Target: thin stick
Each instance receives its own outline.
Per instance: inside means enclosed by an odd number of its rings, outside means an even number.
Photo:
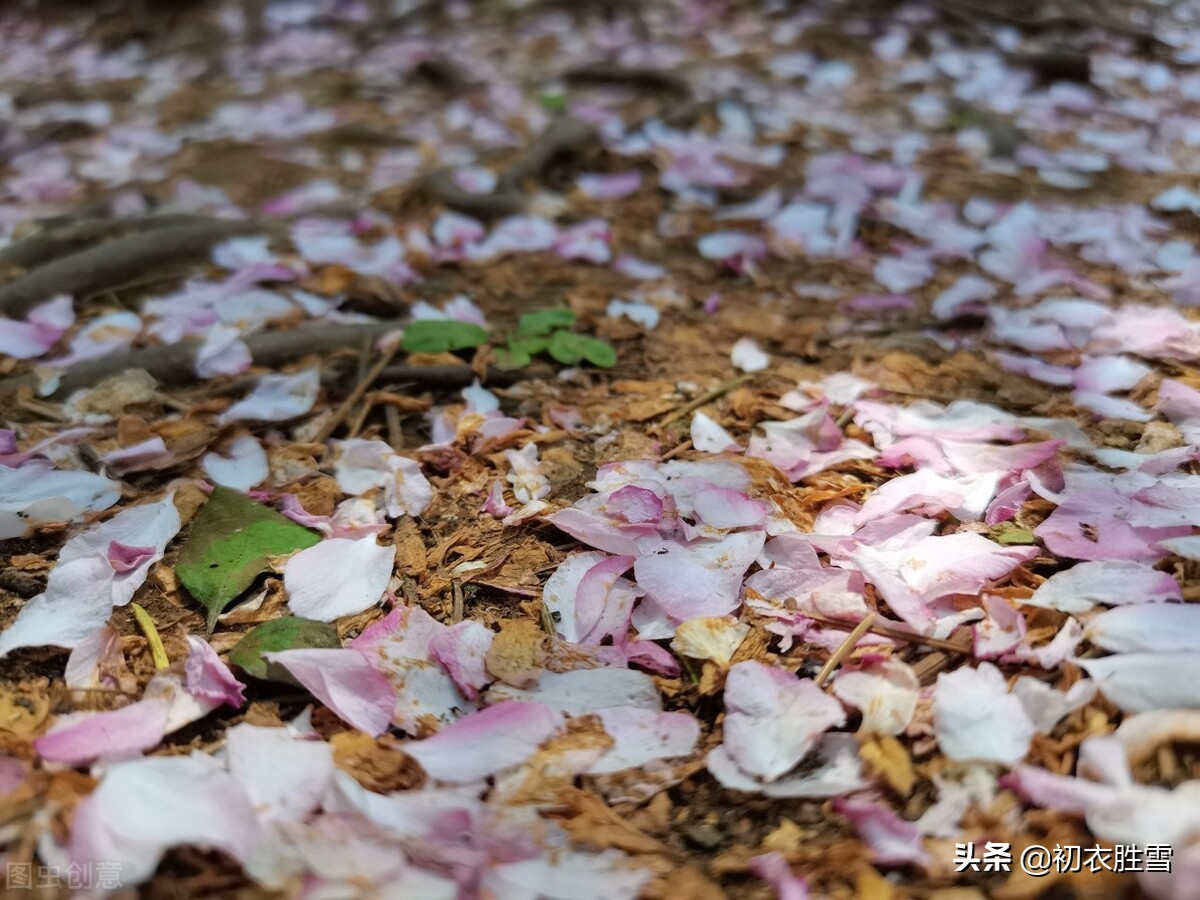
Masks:
[[[384,408],[390,446],[394,449],[398,450],[403,448],[403,434],[401,422],[400,411],[395,406],[388,404]]]
[[[867,614],[851,631],[822,667],[815,679],[817,686],[823,686],[843,660],[854,648],[862,637],[873,624],[877,616],[876,612],[872,611]]]
[[[146,610],[137,603],[131,603],[130,605],[136,619],[148,642],[156,669],[161,670],[170,667],[170,661],[155,623]]]
[[[899,641],[928,646],[949,652],[959,654],[970,653],[970,646],[954,642],[910,633],[885,625],[871,624],[868,630],[873,633]],[[846,629],[851,627],[848,623],[813,612],[803,611],[798,614],[822,624],[840,629]]]
[[[753,373],[747,373],[718,385],[717,387],[684,405],[672,413],[670,418],[661,423],[666,427],[683,418],[690,413],[715,400],[737,387],[749,381],[754,377]]]
[[[391,347],[387,349],[359,382],[351,393],[325,424],[313,439],[317,443],[324,443],[349,414],[355,405],[359,402],[397,353],[400,346],[399,342],[395,342]]]
[[[452,622],[457,623],[463,621],[464,611],[464,600],[462,588],[459,582],[453,582],[452,587],[453,604],[452,611]]]

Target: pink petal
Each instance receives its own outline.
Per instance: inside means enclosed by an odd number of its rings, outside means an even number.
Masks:
[[[642,179],[641,173],[636,171],[604,175],[586,173],[579,176],[576,183],[584,195],[594,199],[621,199],[635,193],[641,185]]]
[[[213,648],[203,639],[188,635],[189,654],[185,663],[187,689],[194,696],[215,706],[223,704],[239,709],[244,703],[244,685],[238,681]]]
[[[230,773],[242,787],[252,804],[261,822],[300,821],[317,808],[333,783],[335,771],[332,746],[324,741],[307,740],[295,736],[288,728],[262,727],[241,723],[226,731],[224,752]]]
[[[871,847],[875,862],[884,865],[925,864],[930,858],[923,845],[921,833],[915,824],[902,819],[883,803],[861,797],[834,798],[833,807],[835,812],[849,819],[861,839]]]
[[[727,529],[762,526],[765,522],[767,510],[767,503],[750,498],[741,492],[726,488],[712,487],[698,490],[692,500],[697,521],[714,528]]]
[[[635,569],[637,583],[668,614],[678,619],[724,615],[737,608],[743,576],[760,552],[766,538],[762,531],[731,532],[718,540],[698,540],[687,543],[665,541],[636,560]]]
[[[543,672],[536,685],[528,690],[496,684],[487,692],[490,699],[530,701],[549,708],[560,714],[570,716],[584,715],[615,707],[634,707],[656,712],[661,710],[661,698],[652,678],[644,673],[633,670],[607,667],[592,669],[580,669],[563,672]]]
[[[140,756],[142,752],[157,745],[167,733],[170,705],[163,699],[144,700],[116,710],[83,714],[79,717],[58,723],[49,732],[34,740],[34,747],[44,760],[76,765],[99,759],[118,760]]]
[[[775,890],[777,900],[808,900],[809,894],[807,883],[803,878],[793,875],[785,857],[780,852],[777,851],[751,858],[748,864],[749,871],[770,884]]]
[[[114,571],[120,574],[126,574],[154,557],[157,552],[157,548],[150,546],[142,546],[138,547],[126,545],[114,540],[109,545],[107,557]]]
[[[634,603],[645,593],[621,576],[634,562],[633,557],[613,557],[596,564],[581,578],[575,600],[575,619],[581,635],[581,641],[591,644],[598,644],[611,637],[618,643],[622,642],[628,633]]]
[[[419,762],[428,774],[442,782],[465,783],[475,781],[524,762],[543,743],[562,729],[562,720],[557,713],[538,703],[503,702],[465,717],[429,738],[404,745],[405,751]]]
[[[394,693],[391,683],[374,668],[364,653],[352,648],[324,648],[320,649],[294,649],[265,654],[267,660],[282,666],[304,687],[349,725],[373,736],[381,734],[387,729],[392,719]]]
[[[973,627],[973,654],[980,659],[994,659],[1016,647],[1024,637],[1026,630],[1026,622],[1021,613],[1001,598],[987,593],[983,600],[983,605],[988,614],[986,619]]]
[[[709,453],[738,452],[742,449],[725,429],[708,416],[701,412],[696,412],[693,417],[689,431],[693,446],[698,450]]]
[[[122,676],[128,673],[121,645],[119,632],[106,624],[75,646],[67,660],[64,676],[65,683],[71,688],[91,688],[103,686],[117,687]]]

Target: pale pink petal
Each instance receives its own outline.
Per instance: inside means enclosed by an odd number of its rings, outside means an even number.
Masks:
[[[1111,652],[1121,653],[1142,652],[1200,652],[1200,605],[1190,603],[1182,604],[1157,604],[1130,605],[1106,610],[1088,622],[1085,628],[1085,638],[1093,644]]]
[[[498,478],[492,481],[486,501],[480,510],[496,518],[502,518],[512,513],[514,509],[505,503],[503,493],[503,484]]]
[[[592,774],[610,773],[638,767],[655,760],[689,756],[701,734],[699,724],[691,714],[680,712],[658,713],[643,709],[628,707],[616,707],[599,711],[605,731],[615,742],[587,771]]]
[[[789,672],[755,662],[743,662],[732,667],[726,680],[725,699],[726,709],[724,743],[727,751],[742,771],[767,781],[773,781],[792,769],[809,751],[823,732],[845,722],[845,712],[839,703],[823,691],[810,679],[799,679]]]
[[[379,602],[387,588],[392,575],[395,556],[395,547],[379,545],[372,536],[358,540],[331,538],[298,552],[286,562],[283,572],[289,607],[296,615],[327,622],[345,616],[357,614]]]
[[[1020,612],[1001,598],[987,593],[983,600],[983,605],[988,614],[987,618],[973,627],[973,654],[980,659],[995,659],[1010,651],[1020,643],[1026,632],[1026,620]]]
[[[582,193],[586,196],[594,199],[621,199],[634,193],[639,189],[642,179],[641,173],[636,171],[630,171],[613,174],[595,174],[589,173],[581,174],[577,180],[577,185]]]
[[[767,505],[764,501],[752,499],[740,492],[731,489],[715,487],[698,490],[693,497],[693,506],[697,521],[713,528],[728,529],[762,526],[766,521]]]
[[[101,458],[107,471],[113,474],[121,475],[126,473],[140,471],[171,462],[176,456],[169,450],[161,437],[156,436],[144,441],[106,453]]]
[[[119,632],[106,624],[75,646],[68,658],[64,674],[64,682],[71,688],[117,687],[122,676],[128,673],[121,645]]]
[[[745,337],[736,341],[731,352],[731,362],[734,367],[742,371],[751,373],[764,370],[770,365],[770,357],[758,345],[753,339]]]
[[[108,768],[98,787],[81,801],[74,811],[69,849],[72,860],[87,871],[96,871],[98,864],[108,865],[122,886],[133,887],[151,877],[166,850],[186,845],[223,850],[235,859],[243,859],[257,839],[259,827],[251,803],[236,780],[215,759],[199,754],[188,756],[162,756],[126,762]]]
[[[815,768],[806,767],[803,774],[786,775],[774,781],[762,782],[741,770],[731,756],[727,747],[722,745],[711,750],[706,758],[706,766],[715,779],[727,789],[762,794],[769,797],[788,798],[804,797],[817,798],[837,796],[862,788],[864,784],[857,742],[853,734],[829,733],[819,739],[812,753]]]
[[[1020,700],[1025,711],[1039,733],[1048,733],[1069,713],[1091,702],[1097,692],[1096,683],[1087,678],[1077,682],[1066,692],[1056,690],[1052,685],[1030,676],[1020,676],[1013,687],[1012,694]]]
[[[465,620],[436,633],[429,641],[429,655],[446,669],[461,693],[470,700],[476,699],[481,689],[493,680],[486,669],[485,658],[494,638],[494,633],[481,623],[473,620]]]
[[[896,735],[904,731],[915,712],[920,694],[919,680],[909,665],[892,656],[858,668],[840,669],[832,685],[833,692],[841,701],[860,710],[862,717],[861,732]]]
[[[237,375],[249,369],[253,361],[249,348],[242,339],[241,330],[233,325],[217,324],[209,328],[203,342],[196,352],[195,365],[196,374],[202,379],[209,379],[221,375]]]
[[[506,450],[505,455],[510,467],[510,471],[507,477],[518,502],[525,503],[546,497],[552,488],[549,480],[540,472],[536,444],[529,442],[518,451]]]
[[[598,551],[572,553],[562,561],[548,579],[543,590],[542,601],[556,624],[555,629],[557,634],[567,641],[580,642],[585,629],[581,628],[576,613],[576,604],[580,584],[585,575],[593,568],[608,559],[607,555]]]
[[[364,653],[352,648],[323,648],[319,649],[296,649],[263,654],[269,662],[281,665],[304,687],[349,725],[373,736],[383,733],[391,723],[394,701],[394,693],[391,683],[374,668]]]
[[[562,729],[562,720],[556,712],[538,703],[504,702],[471,714],[424,740],[404,744],[405,751],[419,762],[429,775],[441,781],[453,783],[465,783],[475,781],[524,762],[543,743]]]
[[[231,442],[228,455],[221,455],[215,452],[206,454],[200,461],[204,472],[213,483],[245,492],[267,480],[269,473],[268,457],[259,441],[251,435],[244,435]]]
[[[1193,653],[1139,653],[1120,654],[1097,659],[1076,659],[1076,663],[1092,677],[1105,697],[1125,712],[1142,712],[1159,709],[1179,708],[1184,709],[1200,708],[1200,655]]]
[[[944,754],[951,759],[1015,763],[1024,757],[1035,730],[1019,699],[1009,694],[1003,674],[993,664],[984,663],[975,669],[965,667],[939,675],[934,692],[933,715],[938,744]]]
[[[633,605],[642,592],[621,576],[634,564],[634,557],[609,557],[591,567],[580,580],[575,599],[574,614],[582,642],[599,643],[607,636],[622,640],[628,632]]]
[[[598,668],[573,670],[565,672],[543,672],[535,687],[524,690],[496,683],[488,692],[488,698],[494,700],[516,700],[533,702],[568,716],[584,715],[615,707],[633,707],[656,712],[661,710],[661,697],[652,678],[644,673],[628,669]]]
[[[1028,605],[1049,608],[1072,614],[1084,613],[1099,604],[1111,606],[1128,604],[1178,602],[1182,600],[1181,585],[1168,573],[1157,570],[1146,564],[1127,560],[1099,560],[1078,563],[1071,568],[1053,575],[1039,586],[1032,597],[1022,602]]]
[[[649,870],[628,867],[626,856],[610,849],[602,853],[586,853],[575,851],[561,851],[551,855],[493,866],[483,877],[485,895],[499,897],[552,897],[567,900],[614,900],[638,897],[653,875]]]
[[[0,317],[0,354],[18,359],[32,359],[44,355],[63,337],[74,322],[73,300],[66,296],[60,296],[32,309],[24,322]]]
[[[317,808],[325,794],[332,786],[335,772],[332,746],[326,742],[298,739],[286,728],[262,727],[242,723],[226,731],[224,755],[231,775],[239,782],[253,806],[260,822],[299,821]]]
[[[742,449],[725,429],[712,419],[703,413],[698,411],[694,414],[689,431],[690,436],[693,446],[698,450],[709,453],[738,452]]]
[[[320,374],[318,368],[311,368],[292,375],[274,374],[262,376],[251,393],[225,410],[219,417],[220,424],[243,420],[284,421],[309,413],[315,403],[320,389]]]
[[[12,623],[0,635],[0,659],[16,648],[46,645],[73,648],[91,636],[109,620],[113,606],[113,569],[106,558],[84,557],[67,563],[59,562],[52,571],[45,591],[28,601]]]

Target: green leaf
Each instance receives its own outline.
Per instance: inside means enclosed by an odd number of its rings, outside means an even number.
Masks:
[[[549,339],[545,337],[520,338],[515,337],[510,339],[506,347],[496,349],[496,364],[498,368],[505,370],[519,369],[529,364],[533,355],[545,351],[549,343]]]
[[[557,308],[538,311],[522,315],[518,322],[518,337],[529,337],[549,335],[554,330],[571,326],[576,320],[576,316],[571,310],[563,308]]]
[[[999,543],[1003,545],[1030,545],[1035,543],[1036,538],[1032,531],[1018,527],[1009,527],[998,534],[996,538]]]
[[[476,347],[488,341],[486,329],[474,324],[450,320],[420,320],[414,322],[405,329],[402,348],[411,353],[436,353]]]
[[[263,657],[264,653],[301,648],[341,648],[341,643],[335,628],[329,624],[307,619],[290,616],[263,622],[247,633],[229,653],[230,661],[251,676],[263,679],[271,677],[269,664]]]
[[[616,363],[616,354],[612,346],[605,341],[571,332],[561,331],[552,336],[548,349],[549,354],[558,362],[570,365],[585,360],[601,368],[610,368]]]
[[[312,546],[320,541],[320,535],[301,526],[268,507],[253,501],[237,490],[217,486],[193,523],[186,541],[181,549],[175,571],[180,581],[188,591],[207,611],[207,622],[210,633],[224,607],[248,588],[260,574],[269,568],[268,556],[285,554]]]
[[[559,112],[565,109],[567,105],[567,98],[565,94],[559,93],[544,93],[540,95],[539,100],[543,108],[552,112]]]

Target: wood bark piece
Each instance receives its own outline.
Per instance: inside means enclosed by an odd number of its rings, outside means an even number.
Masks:
[[[168,263],[205,261],[214,245],[233,236],[269,232],[270,228],[262,223],[228,220],[211,220],[203,223],[178,225],[134,234],[57,259],[0,288],[0,314],[20,317],[39,304],[57,295],[86,295],[123,285],[137,279],[145,270]]]

